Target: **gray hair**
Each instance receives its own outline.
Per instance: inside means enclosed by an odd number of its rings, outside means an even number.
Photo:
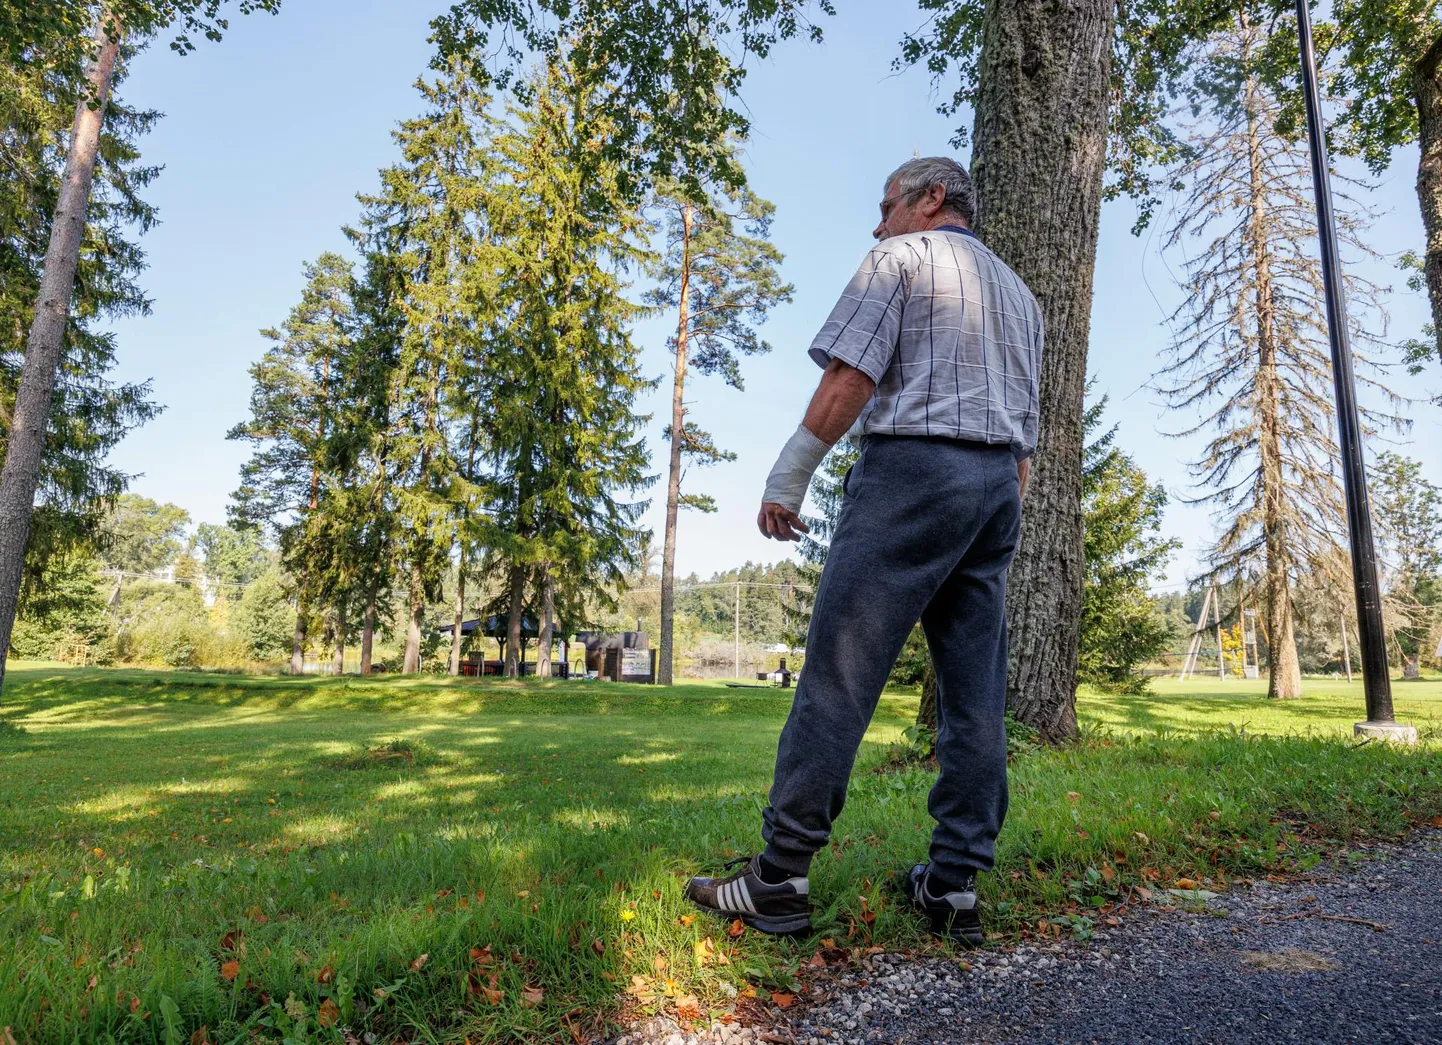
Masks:
[[[883,191],[894,183],[898,194],[910,196],[939,184],[945,189],[943,208],[954,211],[971,227],[976,223],[976,197],[973,182],[966,169],[954,160],[946,157],[921,157],[905,162],[889,175],[884,184]]]

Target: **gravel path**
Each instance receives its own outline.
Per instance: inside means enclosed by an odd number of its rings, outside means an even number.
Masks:
[[[964,963],[875,955],[834,976],[817,977],[807,996],[787,1013],[788,1022],[763,1029],[715,1025],[709,1034],[684,1033],[665,1019],[654,1020],[618,1040],[617,1045],[691,1045],[772,1041],[811,1045],[836,1042],[899,1045],[986,1043],[1442,1043],[1442,831],[1422,831],[1403,844],[1374,846],[1350,869],[1323,867],[1305,881],[1238,888],[1189,911],[1142,907],[1118,929],[1097,933],[1090,942],[1021,947],[970,954]]]

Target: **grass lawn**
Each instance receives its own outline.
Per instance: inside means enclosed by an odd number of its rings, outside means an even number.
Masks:
[[[759,815],[789,694],[700,684],[663,689],[605,684],[397,679],[301,679],[69,668],[13,664],[0,707],[0,1022],[19,1044],[61,1042],[345,1041],[344,1028],[401,1041],[567,1041],[596,1031],[625,1004],[701,1018],[735,1004],[784,1004],[818,941],[776,941],[692,915],[679,890],[689,872],[757,847]],[[1084,741],[1069,749],[1021,753],[1012,764],[1012,803],[995,872],[983,881],[996,932],[1088,932],[1129,891],[1308,868],[1322,848],[1442,814],[1442,682],[1396,683],[1398,717],[1423,729],[1420,750],[1352,745],[1351,724],[1362,716],[1361,685],[1308,682],[1303,700],[1271,705],[1257,683],[1159,682],[1150,697],[1083,696]],[[812,874],[820,934],[840,947],[936,948],[893,900],[893,873],[926,854],[928,771],[874,772],[915,711],[915,697],[887,696],[877,711],[832,848],[818,857]]]

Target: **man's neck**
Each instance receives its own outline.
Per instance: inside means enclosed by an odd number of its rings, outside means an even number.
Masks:
[[[968,223],[961,216],[947,212],[941,212],[934,216],[926,227],[920,231],[929,231],[948,226],[973,231]]]

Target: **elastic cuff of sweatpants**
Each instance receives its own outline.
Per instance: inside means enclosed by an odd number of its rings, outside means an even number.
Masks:
[[[762,854],[765,860],[774,866],[781,869],[790,875],[804,877],[808,875],[813,855],[811,852],[779,849],[774,842],[767,844]]]

